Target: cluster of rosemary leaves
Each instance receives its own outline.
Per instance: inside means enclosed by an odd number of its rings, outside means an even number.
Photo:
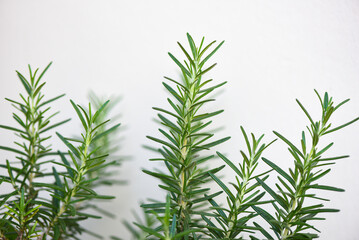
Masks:
[[[321,147],[321,139],[359,120],[358,118],[333,128],[330,120],[332,116],[348,99],[335,105],[333,98],[326,93],[322,96],[316,91],[321,107],[321,118],[315,121],[298,99],[298,105],[310,122],[306,130],[301,132],[299,146],[274,130],[274,135],[287,145],[294,165],[286,171],[280,167],[279,161],[262,157],[265,151],[276,139],[267,144],[263,142],[264,134],[257,138],[253,133],[249,134],[241,127],[247,150],[241,150],[242,159],[235,161],[221,153],[211,154],[216,146],[227,141],[231,137],[215,138],[211,128],[213,119],[224,110],[206,112],[203,107],[211,104],[216,99],[209,97],[227,82],[216,83],[213,79],[207,79],[207,74],[217,64],[207,64],[223,44],[215,41],[205,44],[204,37],[198,45],[187,33],[189,49],[178,43],[185,57],[183,62],[170,53],[169,55],[181,72],[180,81],[167,77],[163,85],[170,95],[167,99],[168,109],[154,107],[161,125],[159,129],[160,137],[146,136],[157,144],[155,150],[160,156],[149,160],[162,162],[163,169],[142,170],[160,181],[158,187],[167,193],[164,199],[141,204],[144,212],[144,220],[137,216],[134,224],[123,221],[135,240],[162,240],[239,239],[298,240],[319,238],[318,231],[314,224],[314,220],[324,220],[321,214],[340,211],[324,207],[327,200],[316,193],[322,190],[342,192],[343,189],[323,184],[322,178],[329,174],[335,161],[349,156],[326,156],[333,143]],[[51,113],[51,104],[63,95],[46,100],[42,92],[45,84],[42,80],[51,63],[38,76],[38,68],[33,72],[29,65],[29,79],[16,72],[26,92],[20,94],[20,100],[7,99],[17,111],[13,115],[16,126],[0,125],[0,128],[16,133],[17,139],[12,146],[0,146],[0,150],[13,153],[14,159],[1,161],[0,166],[7,173],[0,176],[1,187],[6,186],[11,190],[0,194],[0,239],[83,239],[84,232],[98,238],[104,237],[83,227],[81,221],[90,218],[98,219],[102,216],[90,214],[89,209],[112,217],[113,213],[99,207],[96,200],[109,199],[114,197],[98,194],[96,189],[100,186],[118,183],[111,168],[120,166],[119,158],[113,155],[118,148],[117,137],[119,124],[108,127],[108,113],[113,105],[92,95],[92,102],[86,108],[69,101],[82,125],[80,137],[65,137],[60,133],[53,134],[54,129],[70,121],[69,119],[53,123],[52,118],[59,112]],[[218,173],[226,166],[233,170],[235,182],[225,183]],[[60,138],[68,151],[56,151],[51,148],[52,137]],[[223,161],[224,165],[210,168],[207,162],[217,156]],[[207,187],[209,182],[217,183],[221,191],[217,192]],[[273,186],[269,185],[267,179],[275,175],[278,182]],[[263,172],[257,172],[260,164],[269,166],[270,170]],[[217,199],[223,193],[226,203],[219,203]]]
[[[106,148],[109,144],[105,142],[117,129],[119,124],[110,128],[106,127],[109,121],[105,119],[108,108],[108,101],[93,109],[90,103],[87,110],[71,101],[71,103],[82,124],[81,139],[67,138],[56,132],[56,134],[69,150],[65,152],[51,150],[51,140],[55,135],[50,131],[67,122],[71,119],[52,123],[52,118],[59,112],[51,113],[51,104],[56,100],[64,96],[65,94],[46,100],[42,91],[46,83],[41,80],[51,64],[51,63],[37,76],[39,68],[33,72],[29,65],[29,80],[20,73],[16,72],[25,90],[24,94],[20,93],[20,101],[7,99],[17,111],[13,116],[17,126],[0,125],[0,128],[14,132],[18,140],[14,142],[15,146],[0,146],[2,150],[12,152],[16,160],[7,160],[1,163],[0,167],[7,171],[7,175],[0,175],[1,189],[7,184],[12,191],[0,194],[0,239],[67,239],[71,238],[78,239],[78,235],[84,232],[92,233],[81,225],[80,221],[90,218],[101,218],[100,216],[89,214],[87,208],[98,209],[95,199],[112,199],[112,196],[99,195],[94,189],[98,185],[108,184],[108,175],[103,175],[109,167],[119,163],[115,160],[110,162],[105,160],[111,150]]]

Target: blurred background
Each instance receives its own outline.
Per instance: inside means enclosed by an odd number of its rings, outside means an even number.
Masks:
[[[66,92],[66,97],[56,102],[52,108],[61,111],[58,120],[70,117],[74,120],[56,130],[68,137],[79,132],[80,125],[70,104],[69,99],[81,104],[87,104],[89,91],[93,90],[100,96],[120,96],[121,100],[112,113],[121,115],[119,120],[122,124],[120,155],[131,156],[119,169],[118,179],[127,181],[126,185],[101,190],[102,194],[115,194],[117,199],[102,205],[116,215],[117,219],[105,218],[100,221],[87,221],[85,225],[106,238],[112,234],[130,240],[121,220],[133,221],[132,209],[139,212],[139,201],[149,198],[161,199],[165,195],[159,189],[155,180],[141,172],[142,168],[151,169],[159,165],[148,160],[153,154],[141,146],[151,144],[145,135],[158,136],[158,124],[152,120],[157,115],[152,106],[168,107],[166,100],[168,96],[161,83],[165,75],[179,80],[179,70],[167,54],[168,50],[180,59],[184,58],[176,42],[180,42],[187,47],[186,36],[188,31],[198,43],[204,35],[208,44],[212,39],[226,42],[212,59],[217,65],[208,76],[218,82],[229,81],[216,96],[217,101],[208,106],[210,110],[225,109],[224,113],[214,119],[217,127],[223,127],[216,137],[233,136],[230,140],[215,149],[224,153],[234,162],[241,160],[239,150],[245,147],[239,128],[241,126],[257,135],[264,133],[266,143],[276,138],[271,130],[276,130],[299,145],[300,133],[309,123],[294,100],[299,98],[315,119],[320,118],[320,104],[313,90],[317,89],[322,95],[327,90],[337,104],[348,97],[352,99],[334,115],[333,122],[334,127],[359,116],[359,2],[355,0],[239,1],[190,0],[175,1],[161,0],[143,1],[103,0],[54,1],[50,0],[0,0],[0,108],[1,124],[15,125],[11,113],[14,109],[4,98],[18,99],[22,86],[16,75],[15,69],[27,75],[27,64],[42,69],[52,60],[53,64],[45,76],[46,85],[43,92],[49,98]],[[359,211],[359,123],[326,137],[322,144],[336,142],[326,156],[351,155],[349,159],[339,161],[325,179],[327,185],[332,185],[346,189],[345,193],[332,193],[322,192],[322,196],[332,199],[326,206],[341,209],[340,213],[324,216],[328,219],[315,225],[321,230],[321,239],[331,240],[342,239],[357,239]],[[278,141],[265,152],[264,156],[286,169],[293,163],[284,143]],[[15,138],[10,132],[0,130],[0,145],[6,145]],[[227,166],[222,172],[226,182],[234,179],[233,173]],[[53,141],[54,149],[64,147],[54,136]],[[8,153],[1,152],[0,162],[4,163]],[[223,164],[218,160],[213,160],[213,166]],[[86,235],[82,239],[93,239]]]

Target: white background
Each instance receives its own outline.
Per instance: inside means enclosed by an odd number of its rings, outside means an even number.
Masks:
[[[162,86],[163,76],[178,77],[178,70],[167,54],[169,50],[182,59],[176,40],[186,45],[186,32],[191,33],[197,42],[203,35],[208,40],[226,40],[225,44],[212,59],[219,64],[210,75],[216,82],[229,81],[210,109],[225,109],[224,113],[215,119],[217,126],[226,126],[217,136],[231,135],[232,139],[216,149],[226,153],[234,161],[240,161],[239,149],[245,149],[239,129],[240,125],[257,134],[265,133],[267,142],[275,138],[271,130],[276,130],[297,143],[302,130],[308,123],[294,99],[299,98],[317,120],[320,116],[319,103],[312,89],[317,89],[322,95],[326,90],[333,96],[336,103],[350,97],[350,102],[335,114],[332,124],[337,125],[359,116],[359,2],[355,0],[249,1],[170,1],[166,0],[138,1],[105,0],[99,1],[30,1],[0,0],[0,96],[1,124],[14,124],[11,115],[12,107],[3,97],[18,99],[18,92],[22,87],[15,74],[15,69],[27,74],[27,64],[43,69],[49,61],[55,61],[46,75],[46,96],[51,97],[65,92],[67,97],[55,103],[53,108],[61,110],[63,118],[75,115],[69,103],[70,98],[79,103],[86,103],[87,92],[92,89],[101,94],[123,96],[116,112],[122,113],[121,123],[125,126],[121,154],[132,156],[132,160],[124,163],[118,178],[128,180],[128,185],[109,190],[103,189],[104,193],[115,194],[117,199],[104,206],[119,217],[115,220],[106,218],[101,221],[92,221],[85,223],[91,230],[107,236],[112,234],[130,239],[121,222],[123,218],[132,220],[131,209],[138,209],[138,201],[149,197],[158,198],[163,197],[154,180],[140,171],[142,167],[150,169],[156,165],[148,161],[151,154],[142,148],[141,144],[150,144],[145,135],[157,135],[158,125],[151,119],[156,116],[151,106],[167,106],[165,100],[167,95]],[[335,145],[326,156],[350,154],[351,158],[340,161],[321,183],[346,188],[346,193],[320,193],[333,200],[326,206],[342,209],[340,213],[327,215],[327,221],[319,222],[316,226],[322,231],[320,239],[330,240],[345,239],[358,239],[359,215],[359,123],[326,137],[322,144],[334,141]],[[292,161],[283,143],[278,141],[264,155],[284,168],[291,166]],[[67,136],[79,132],[79,123],[75,120],[58,130]],[[0,135],[0,145],[8,145],[14,136],[2,129]],[[233,173],[227,166],[222,174],[233,180]],[[2,153],[0,160],[2,164],[8,153]],[[62,146],[55,141],[54,146]],[[212,165],[222,164],[215,161]]]

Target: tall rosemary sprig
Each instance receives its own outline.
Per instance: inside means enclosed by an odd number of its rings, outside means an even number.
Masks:
[[[213,134],[204,130],[211,123],[208,119],[223,112],[223,110],[216,111],[209,113],[201,113],[202,105],[215,100],[207,98],[207,95],[216,89],[225,84],[225,82],[210,87],[206,87],[213,79],[203,80],[204,74],[213,68],[216,64],[210,66],[205,69],[205,64],[222,45],[223,41],[218,45],[206,56],[204,55],[216,41],[204,46],[204,37],[198,48],[191,37],[188,33],[187,37],[191,51],[190,55],[180,43],[178,44],[188,60],[183,64],[169,52],[171,58],[181,70],[183,82],[181,82],[165,77],[169,82],[174,83],[174,87],[164,82],[163,84],[172,97],[167,99],[171,107],[171,111],[155,107],[154,109],[160,112],[158,116],[165,130],[159,129],[165,140],[159,138],[148,136],[148,138],[162,145],[159,151],[162,158],[149,159],[153,161],[163,161],[168,171],[168,173],[143,170],[144,172],[161,180],[164,185],[160,184],[159,187],[169,192],[171,201],[171,211],[176,217],[176,225],[177,234],[197,227],[198,219],[196,215],[195,209],[203,205],[207,199],[219,194],[219,193],[206,197],[202,196],[210,189],[202,187],[203,183],[211,179],[209,173],[215,173],[223,167],[208,170],[202,164],[214,156],[202,156],[200,153],[229,139],[229,137],[224,138],[214,141],[209,141],[213,136]],[[151,211],[162,213],[167,203],[156,203],[141,205]],[[194,232],[191,237],[184,235],[184,239],[197,238]]]
[[[311,124],[307,128],[311,138],[308,145],[304,131],[302,132],[301,147],[297,148],[294,144],[277,132],[273,132],[287,144],[290,152],[294,159],[294,167],[289,169],[289,174],[270,160],[263,158],[264,161],[279,174],[278,179],[281,184],[276,184],[279,193],[277,193],[260,179],[256,179],[272,197],[275,201],[273,205],[276,211],[276,217],[274,217],[264,210],[256,206],[252,206],[271,226],[277,238],[281,240],[296,239],[311,239],[319,237],[317,233],[306,231],[311,230],[319,232],[311,223],[314,220],[323,220],[325,219],[316,215],[323,213],[337,212],[340,210],[327,208],[321,203],[309,205],[307,200],[311,198],[320,201],[329,201],[310,191],[313,190],[324,190],[341,192],[345,190],[336,187],[319,184],[317,182],[332,170],[326,167],[334,164],[337,159],[347,158],[349,156],[323,157],[324,153],[333,146],[333,142],[322,148],[319,147],[320,139],[326,135],[343,128],[359,120],[358,118],[337,127],[333,128],[329,120],[332,115],[335,111],[350,99],[347,99],[335,106],[332,98],[326,92],[323,98],[315,91],[320,101],[322,110],[322,116],[320,120],[314,121],[308,112],[298,99],[297,102],[307,117]],[[271,237],[268,239],[275,239]]]

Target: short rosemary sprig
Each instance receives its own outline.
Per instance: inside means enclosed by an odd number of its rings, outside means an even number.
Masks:
[[[51,221],[47,230],[43,235],[45,239],[47,235],[51,235],[55,239],[60,239],[65,236],[70,237],[74,234],[68,229],[74,228],[81,231],[85,229],[78,228],[75,219],[79,220],[90,217],[97,218],[101,217],[93,215],[81,211],[81,209],[77,208],[77,204],[94,199],[112,199],[112,196],[98,195],[91,187],[92,182],[98,180],[98,177],[90,179],[85,177],[91,173],[107,166],[105,158],[109,155],[105,154],[100,156],[96,155],[100,147],[93,149],[89,148],[93,143],[116,129],[120,125],[118,124],[108,130],[103,132],[99,132],[99,128],[109,122],[109,119],[97,124],[97,119],[105,108],[109,101],[105,102],[95,113],[92,113],[91,104],[89,104],[88,111],[71,101],[71,103],[83,125],[84,131],[81,141],[63,137],[60,133],[56,133],[61,140],[69,149],[68,153],[72,164],[68,162],[63,154],[61,154],[63,164],[57,163],[68,170],[64,173],[57,173],[57,169],[53,168],[53,172],[56,180],[55,185],[51,190],[55,189],[52,195],[54,204],[56,209],[55,214]],[[80,144],[77,148],[70,142],[75,142]],[[111,161],[109,164],[114,164]],[[63,177],[62,181],[60,176]]]
[[[237,239],[240,234],[244,232],[250,232],[257,229],[257,227],[247,224],[257,215],[248,210],[252,205],[258,205],[268,203],[268,201],[260,201],[264,194],[264,192],[260,193],[260,190],[256,189],[260,186],[258,183],[252,183],[256,178],[260,177],[264,181],[268,176],[269,171],[259,174],[255,174],[255,171],[258,166],[260,158],[264,150],[274,142],[275,140],[267,144],[262,144],[260,143],[264,136],[263,134],[257,139],[253,133],[251,134],[252,144],[250,141],[245,130],[241,126],[241,131],[245,140],[248,151],[248,156],[244,151],[240,151],[243,158],[242,162],[239,163],[239,169],[237,166],[221,153],[217,152],[219,156],[236,174],[236,183],[229,183],[234,187],[235,191],[231,191],[221,180],[214,175],[210,174],[213,179],[223,190],[226,193],[228,206],[226,207],[222,207],[213,199],[209,200],[215,212],[215,223],[204,215],[203,218],[206,222],[210,233],[210,237],[214,239]]]

